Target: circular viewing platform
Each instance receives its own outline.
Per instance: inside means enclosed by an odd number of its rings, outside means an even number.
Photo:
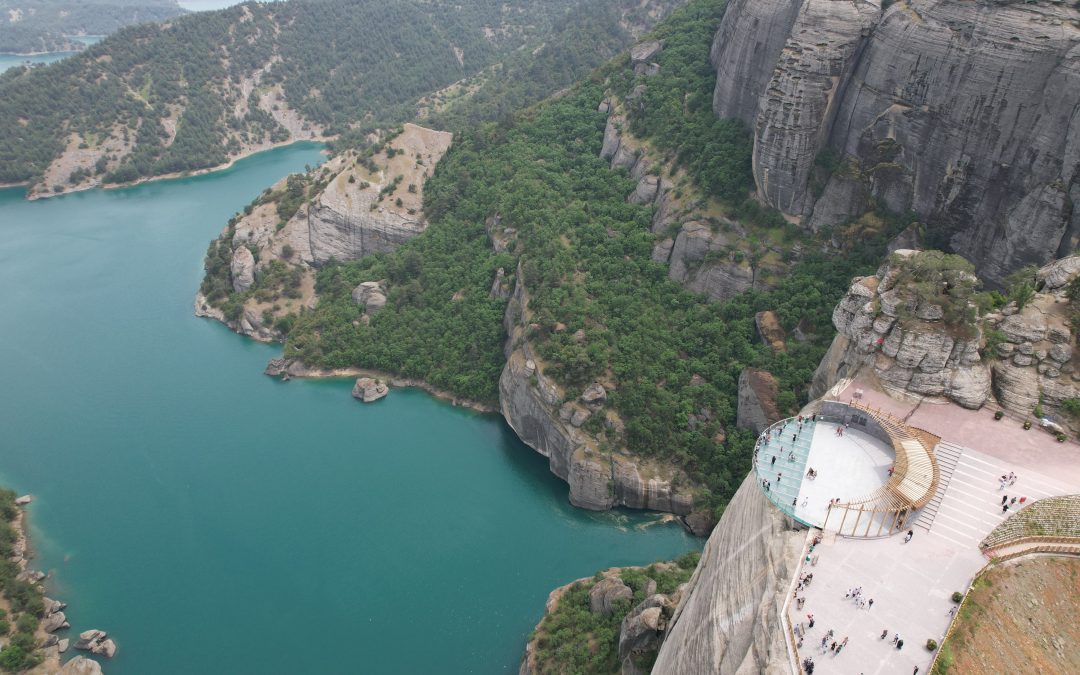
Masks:
[[[910,427],[896,417],[853,403],[822,401],[810,416],[781,420],[760,435],[755,446],[754,466],[760,489],[780,510],[802,524],[849,536],[867,537],[886,536],[904,530],[915,511],[929,502],[937,489],[939,473],[932,449],[939,439],[928,432]]]

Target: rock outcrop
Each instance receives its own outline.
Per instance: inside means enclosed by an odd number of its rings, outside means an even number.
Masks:
[[[239,245],[234,249],[230,267],[230,273],[232,278],[233,288],[235,292],[242,293],[250,288],[254,282],[255,276],[255,259],[250,249],[244,245]]]
[[[833,322],[838,332],[828,352],[815,373],[810,393],[812,399],[821,396],[839,380],[865,367],[876,375],[885,390],[894,393],[947,399],[967,408],[980,408],[989,396],[991,381],[989,369],[980,356],[981,333],[975,325],[960,331],[944,323],[941,306],[919,304],[909,290],[895,285],[899,270],[886,264],[873,276],[856,278],[833,312]],[[900,250],[895,255],[913,255],[914,251]]]
[[[594,510],[604,510],[619,506],[668,512],[684,516],[691,513],[694,504],[689,481],[681,471],[616,449],[602,450],[598,439],[578,427],[591,415],[602,415],[605,421],[604,434],[611,446],[618,448],[621,423],[615,411],[606,407],[607,390],[599,382],[589,387],[578,400],[569,400],[561,386],[544,373],[543,362],[529,344],[528,296],[520,267],[516,275],[515,292],[506,310],[507,360],[499,381],[500,405],[503,416],[522,441],[547,458],[552,472],[569,484],[569,499],[574,506]]]
[[[740,375],[738,387],[737,419],[736,424],[738,428],[752,430],[755,434],[759,434],[770,425],[783,417],[777,405],[778,387],[774,376],[769,372],[754,368],[745,368]]]
[[[366,403],[371,403],[384,397],[388,394],[389,390],[388,386],[380,380],[368,377],[361,377],[356,380],[352,392],[352,396]]]
[[[101,666],[96,661],[80,656],[76,656],[63,665],[59,671],[58,675],[102,675],[103,672]]]
[[[369,316],[373,316],[383,309],[387,301],[385,286],[381,282],[375,281],[367,281],[360,284],[353,290],[351,295],[354,302],[363,307],[365,311]]]
[[[995,284],[1023,263],[1043,264],[1075,248],[1080,231],[1080,167],[1080,11],[1073,3],[907,0],[889,4],[836,2],[832,0],[732,0],[716,34],[711,55],[717,74],[713,105],[717,116],[742,118],[755,132],[753,164],[758,193],[767,203],[813,226],[836,224],[880,204],[896,212],[915,211],[941,233],[956,251],[974,262],[981,277]],[[845,168],[829,176],[814,160],[827,149],[841,156]]]
[[[722,220],[723,229],[692,219],[695,204],[684,203],[673,195],[669,182],[649,172],[662,166],[661,162],[650,154],[648,146],[627,131],[628,124],[624,115],[608,103],[609,115],[605,129],[600,157],[609,160],[612,170],[624,169],[638,183],[627,199],[634,204],[652,204],[655,208],[651,231],[662,237],[653,248],[652,261],[669,264],[669,277],[691,290],[717,300],[726,299],[755,287],[756,271],[740,256],[736,259],[734,250],[744,232],[737,222]]]
[[[114,641],[109,637],[105,631],[95,629],[91,629],[80,633],[79,639],[74,646],[77,650],[89,651],[94,654],[111,658],[117,653],[117,647]]]
[[[763,496],[752,473],[743,481],[708,540],[697,568],[684,591],[668,627],[652,672],[657,675],[681,675],[687,673],[789,673],[788,661],[779,611],[801,553],[804,534],[792,529],[792,523]]]
[[[593,613],[611,614],[615,609],[616,602],[629,602],[633,596],[633,590],[616,576],[605,577],[605,578],[593,586],[589,593],[590,609]]]

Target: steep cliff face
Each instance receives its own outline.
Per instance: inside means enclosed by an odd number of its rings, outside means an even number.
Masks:
[[[751,473],[740,486],[708,540],[700,561],[676,610],[652,672],[657,675],[693,673],[788,673],[789,667],[779,611],[799,558],[804,534],[793,531],[789,521],[763,496]]]
[[[915,210],[960,254],[976,263],[980,276],[997,283],[1011,270],[1026,263],[1043,264],[1073,249],[1080,234],[1080,210],[1072,207],[1080,197],[1080,12],[1072,4],[964,2],[953,0],[902,0],[881,11],[876,5],[825,0],[733,0],[718,31],[711,55],[718,74],[713,104],[717,115],[743,119],[755,129],[754,172],[760,196],[768,203],[815,226],[837,224],[880,203],[895,211]],[[843,157],[845,169],[829,175],[813,162],[826,147]]]
[[[385,150],[375,155],[368,166],[343,162],[333,168],[337,173],[320,194],[305,208],[301,208],[286,226],[283,235],[304,262],[318,265],[332,260],[343,261],[354,260],[371,253],[391,251],[405,241],[425,231],[426,222],[422,215],[422,186],[451,144],[452,134],[406,123],[402,133],[391,141]]]
[[[590,386],[577,400],[567,400],[565,392],[554,380],[544,374],[542,361],[532,348],[528,339],[528,296],[519,269],[514,295],[507,307],[507,362],[499,382],[500,404],[503,416],[522,441],[547,458],[552,472],[569,484],[569,501],[577,507],[603,511],[618,506],[690,515],[694,504],[690,483],[681,472],[671,467],[614,449],[602,449],[599,439],[579,428],[593,415],[604,418],[604,435],[615,447],[622,423],[617,414],[605,406],[606,389],[599,383]]]

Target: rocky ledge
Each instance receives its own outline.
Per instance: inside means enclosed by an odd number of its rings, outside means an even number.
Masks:
[[[101,675],[102,670],[97,661],[76,657],[60,667],[60,655],[66,653],[72,645],[70,638],[62,638],[57,633],[70,629],[71,625],[65,612],[66,603],[42,595],[42,613],[38,628],[39,641],[37,647],[43,661],[31,672],[35,673],[69,675]],[[19,509],[10,525],[15,533],[10,560],[19,570],[15,579],[33,584],[40,589],[47,577],[45,573],[29,568],[29,548],[26,534],[25,509],[33,500],[32,495],[23,495],[14,500]],[[75,647],[110,659],[117,653],[117,646],[114,640],[108,638],[104,631],[93,630],[82,633]]]
[[[520,268],[517,273],[515,291],[506,311],[507,361],[499,381],[500,405],[503,416],[522,441],[547,458],[551,471],[569,484],[569,498],[572,505],[591,510],[605,510],[618,506],[667,512],[686,517],[694,512],[693,486],[685,475],[674,467],[633,455],[620,448],[622,422],[615,410],[607,406],[607,394],[613,383],[592,383],[579,397],[568,399],[565,390],[543,372],[543,364],[529,342],[528,297]],[[602,419],[603,435],[611,449],[602,450],[599,438],[581,428],[592,417]],[[712,523],[705,513],[686,520],[697,534],[704,534]]]

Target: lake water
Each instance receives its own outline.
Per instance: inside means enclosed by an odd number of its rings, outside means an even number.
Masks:
[[[275,381],[261,372],[280,348],[256,343],[191,314],[205,247],[229,216],[282,175],[322,161],[316,144],[299,144],[254,156],[220,173],[108,191],[95,190],[36,202],[23,201],[19,190],[0,190],[0,340],[6,358],[0,381],[0,483],[36,495],[29,513],[37,566],[51,572],[56,596],[68,602],[72,633],[97,627],[115,634],[121,651],[106,669],[112,675],[140,673],[515,673],[524,643],[551,588],[609,565],[640,564],[680,554],[702,543],[653,514],[589,513],[568,506],[566,485],[549,474],[544,460],[519,442],[500,419],[455,408],[415,390],[394,390],[386,399],[366,407],[350,397],[350,381]]]
[[[77,52],[55,52],[51,53],[28,56],[4,53],[0,53],[0,73],[12,67],[26,63],[37,64],[45,64],[54,62],[76,53]],[[72,38],[89,46],[101,40],[104,36],[72,36]]]

